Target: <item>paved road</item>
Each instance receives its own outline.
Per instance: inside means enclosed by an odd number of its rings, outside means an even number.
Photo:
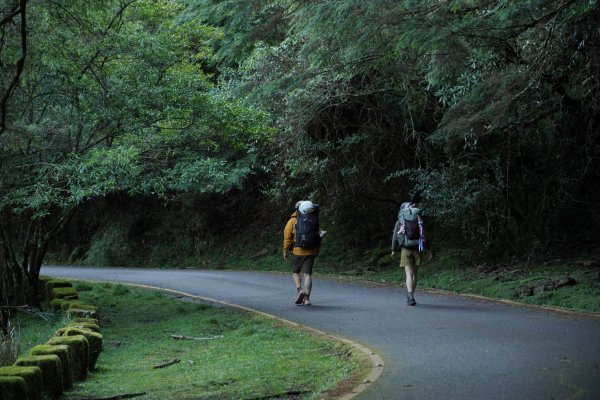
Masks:
[[[313,307],[298,307],[291,302],[294,290],[290,276],[282,274],[212,271],[45,267],[41,274],[54,276],[129,282],[179,290],[252,308],[363,343],[381,355],[386,362],[381,378],[360,395],[358,399],[585,399],[600,400],[600,319],[556,313],[450,295],[417,292],[417,307],[405,306],[404,289],[372,284],[350,283],[316,277],[312,295]]]

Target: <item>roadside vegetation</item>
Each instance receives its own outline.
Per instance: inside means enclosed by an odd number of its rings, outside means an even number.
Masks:
[[[528,261],[517,259],[510,262],[485,262],[467,251],[461,251],[446,242],[434,244],[434,258],[425,261],[419,271],[419,288],[434,289],[514,301],[528,304],[560,308],[591,313],[600,313],[600,253],[592,251],[533,259]],[[214,244],[200,256],[173,258],[170,263],[146,264],[145,267],[274,271],[288,273],[290,269],[289,263],[283,260],[281,254],[281,227],[272,226],[263,234],[251,235],[247,232],[223,242]],[[337,278],[359,280],[395,285],[404,285],[404,270],[398,267],[399,255],[392,260],[387,242],[376,248],[360,252],[347,245],[334,232],[325,240],[322,253],[317,260],[315,274]]]
[[[139,399],[188,399],[192,398],[213,399],[295,398],[312,399],[329,390],[334,390],[342,381],[358,379],[363,368],[362,355],[354,353],[349,346],[290,327],[276,321],[243,313],[232,309],[176,297],[161,292],[119,285],[79,283],[75,285],[81,299],[98,307],[104,340],[104,348],[97,365],[97,370],[64,394],[64,399],[75,399],[137,394]],[[20,351],[24,355],[35,345],[46,341],[60,324],[53,315],[19,312],[12,321],[20,326]],[[161,365],[169,365],[162,368],[154,368]]]

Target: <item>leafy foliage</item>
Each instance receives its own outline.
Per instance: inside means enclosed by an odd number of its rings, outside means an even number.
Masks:
[[[225,193],[240,186],[255,169],[255,149],[258,143],[271,140],[264,115],[220,96],[203,65],[212,54],[209,42],[219,34],[217,29],[203,24],[198,18],[183,18],[187,4],[183,1],[107,0],[97,1],[50,1],[30,2],[27,10],[21,8],[28,18],[27,33],[27,61],[6,107],[6,126],[0,137],[0,209],[2,213],[3,253],[7,280],[12,280],[16,270],[23,270],[33,288],[49,242],[68,222],[84,202],[118,192],[133,194],[141,193],[166,198],[185,192],[206,193]],[[3,31],[1,53],[3,59],[12,60],[20,54],[18,42],[8,27]],[[1,71],[4,77],[14,75],[13,69],[3,63]]]

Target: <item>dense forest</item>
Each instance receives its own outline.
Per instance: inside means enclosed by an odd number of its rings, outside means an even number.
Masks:
[[[309,198],[321,204],[324,222],[344,246],[361,249],[387,244],[399,204],[409,199],[422,205],[434,236],[486,258],[530,257],[551,251],[583,251],[597,246],[600,229],[600,8],[597,0],[525,0],[519,1],[417,0],[1,0],[0,5],[0,263],[0,305],[32,303],[41,266],[51,252],[56,257],[75,261],[104,259],[120,265],[161,262],[202,252],[207,243],[231,240],[265,229],[281,229],[296,200]],[[0,324],[7,318],[4,307]]]

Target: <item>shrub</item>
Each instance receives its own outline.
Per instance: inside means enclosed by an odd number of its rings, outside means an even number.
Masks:
[[[30,400],[37,400],[42,398],[43,381],[42,372],[40,368],[36,366],[10,366],[6,367],[0,367],[0,376],[14,376],[23,378],[25,380],[27,393]]]
[[[38,345],[30,350],[30,355],[57,355],[61,361],[63,381],[63,387],[66,389],[72,387],[74,371],[73,370],[73,361],[69,346],[65,345]]]
[[[51,396],[56,397],[60,396],[63,391],[63,385],[62,368],[60,358],[56,355],[39,355],[35,356],[20,357],[15,364],[18,366],[36,366],[40,368],[42,374],[44,391],[48,392]]]

